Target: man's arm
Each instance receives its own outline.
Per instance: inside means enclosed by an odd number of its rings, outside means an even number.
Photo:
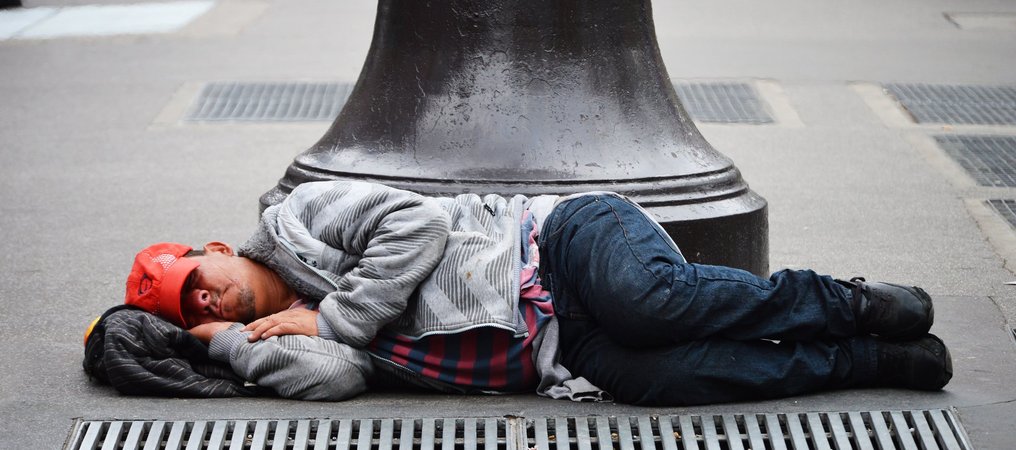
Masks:
[[[357,263],[336,281],[337,289],[320,303],[319,335],[360,348],[370,342],[381,328],[397,318],[406,309],[409,298],[417,287],[433,270],[441,260],[449,231],[449,219],[443,209],[434,201],[414,193],[366,183],[301,184],[284,203],[280,212],[280,226],[303,227],[332,250],[322,251],[321,258],[357,258]],[[329,261],[319,261],[318,267],[329,267]]]
[[[248,343],[247,332],[241,331],[244,325],[237,323],[213,334],[209,347],[209,355],[214,359],[229,363],[235,372],[246,380],[272,389],[282,397],[306,400],[345,400],[367,390],[367,379],[373,374],[373,366],[367,353],[344,344],[311,336],[295,335],[279,336]]]

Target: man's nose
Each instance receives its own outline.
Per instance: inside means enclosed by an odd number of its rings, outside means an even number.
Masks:
[[[191,294],[195,296],[195,304],[199,305],[204,309],[210,309],[211,305],[211,295],[209,291],[204,289],[194,289]]]
[[[193,289],[188,293],[186,295],[184,301],[185,308],[190,309],[192,313],[199,313],[210,312],[212,304],[211,303],[211,295],[209,291],[202,289]]]
[[[187,294],[183,303],[184,314],[189,327],[219,320],[212,307],[212,296],[209,291],[202,289],[194,289]]]

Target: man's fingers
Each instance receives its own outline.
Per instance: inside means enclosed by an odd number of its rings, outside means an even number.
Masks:
[[[266,316],[265,318],[261,318],[254,321],[246,325],[245,326],[242,330],[243,331],[251,331],[255,329],[268,318]]]
[[[261,339],[266,339],[275,336],[279,336],[292,334],[296,334],[297,328],[296,324],[288,322],[284,323],[281,323],[272,327],[268,329],[261,335]]]
[[[256,320],[244,327],[243,331],[249,331],[248,341],[252,342],[274,336],[294,334],[313,336],[317,336],[317,312],[306,310],[288,310]]]
[[[248,337],[249,342],[253,342],[259,339],[267,338],[263,334],[270,329],[278,325],[278,320],[270,316],[252,323],[245,328],[250,328],[251,333]]]
[[[276,336],[291,334],[299,334],[299,327],[295,323],[288,321],[281,321],[274,318],[269,320],[265,320],[256,326],[248,337],[248,341],[253,342],[260,339],[261,340]]]

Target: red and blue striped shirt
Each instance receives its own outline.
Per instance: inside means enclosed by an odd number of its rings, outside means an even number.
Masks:
[[[532,391],[539,379],[532,357],[532,343],[539,331],[554,314],[550,293],[542,287],[538,276],[539,256],[537,241],[539,230],[534,217],[526,210],[521,220],[521,259],[519,308],[527,323],[528,335],[516,338],[511,331],[493,327],[483,327],[452,334],[432,335],[415,339],[383,329],[368,346],[367,350],[377,356],[394,362],[422,376],[459,386],[491,391],[508,392]]]

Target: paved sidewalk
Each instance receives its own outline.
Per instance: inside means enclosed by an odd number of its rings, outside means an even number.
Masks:
[[[800,0],[699,2],[659,0],[653,5],[662,54],[673,79],[691,81],[737,81],[751,84],[777,120],[767,125],[699,124],[712,146],[734,159],[751,188],[769,200],[770,268],[807,267],[844,277],[907,281],[923,286],[937,299],[936,332],[951,346],[955,361],[955,379],[941,394],[879,389],[838,392],[774,401],[689,408],[642,408],[610,404],[573,404],[529,395],[497,397],[371,394],[344,403],[313,403],[268,399],[186,400],[124,397],[89,382],[80,369],[82,332],[91,318],[122,299],[123,280],[137,249],[158,240],[242,242],[255,227],[258,197],[275,184],[293,157],[324,135],[328,122],[249,124],[184,122],[182,117],[204,83],[219,81],[356,81],[370,42],[375,5],[366,1],[219,0],[174,31],[128,35],[32,37],[33,22],[6,35],[0,19],[0,224],[7,237],[0,245],[0,348],[7,357],[0,371],[0,448],[61,448],[75,419],[158,419],[358,417],[471,417],[839,411],[955,408],[976,449],[1011,449],[1016,415],[1016,349],[1012,329],[1016,316],[1016,286],[1012,286],[1016,232],[983,204],[983,199],[1016,199],[1016,189],[979,187],[935,142],[935,136],[973,134],[1016,136],[1016,126],[915,125],[880,89],[886,82],[1009,86],[1016,84],[1016,4],[1007,1],[959,0],[829,3]],[[111,0],[25,0],[25,9],[48,8],[49,14],[91,4],[119,4]]]

